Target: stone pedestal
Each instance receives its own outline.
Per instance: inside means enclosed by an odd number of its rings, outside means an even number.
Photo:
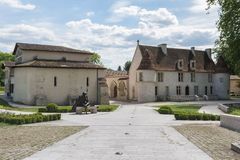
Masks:
[[[99,99],[99,104],[104,104],[108,105],[109,103],[109,102],[108,87],[106,81],[106,79],[102,78],[101,79],[100,78],[98,82],[99,84],[99,95],[98,93],[99,97],[98,97]]]
[[[231,144],[231,149],[236,152],[239,153],[240,153],[240,142],[236,142]]]

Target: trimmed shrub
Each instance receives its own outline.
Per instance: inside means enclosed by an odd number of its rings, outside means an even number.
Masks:
[[[40,108],[39,107],[38,112],[47,112],[47,108]]]
[[[173,112],[171,108],[167,106],[163,106],[159,108],[158,111],[160,114],[173,114]]]
[[[58,108],[57,104],[51,103],[49,103],[46,107],[48,112],[55,112],[59,109]]]
[[[18,115],[6,113],[1,113],[0,116],[0,122],[2,122],[12,124],[17,124],[17,125],[33,123],[47,121],[56,120],[60,120],[61,118],[61,114],[57,114],[43,115],[41,113],[26,115]]]
[[[197,113],[187,112],[183,112],[181,113],[175,113],[174,115],[176,120],[206,120],[204,121],[211,120],[213,121],[220,120],[220,116],[216,115],[209,114]]]

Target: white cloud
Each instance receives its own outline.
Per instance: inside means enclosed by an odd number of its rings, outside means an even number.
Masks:
[[[91,17],[95,15],[95,12],[91,11],[89,12],[87,12],[86,15],[87,17]]]
[[[37,7],[35,5],[31,4],[24,4],[19,0],[0,0],[0,4],[9,6],[10,7],[20,9],[29,10],[33,10]]]
[[[120,21],[125,18],[131,16],[137,17],[140,21],[153,25],[158,25],[162,26],[169,25],[174,25],[178,24],[178,22],[177,17],[165,8],[159,8],[156,10],[148,10],[144,8],[138,7],[140,6],[136,6],[130,5],[132,6],[126,6],[118,8],[117,7],[114,11],[113,9],[114,16],[113,14],[114,19]]]
[[[217,5],[213,6],[208,10],[207,11],[208,5],[206,0],[192,0],[192,4],[190,8],[189,9],[190,12],[195,13],[207,13],[211,11],[211,12],[215,12],[216,14],[216,12],[218,8],[218,7]]]

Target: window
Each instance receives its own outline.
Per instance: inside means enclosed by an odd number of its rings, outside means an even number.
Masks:
[[[155,96],[159,95],[158,94],[158,88],[159,87],[155,86]]]
[[[181,69],[179,70],[183,69],[183,60],[181,58],[179,61],[178,59],[177,65],[178,69]]]
[[[208,82],[211,83],[212,81],[212,73],[208,73]]]
[[[176,93],[177,95],[181,95],[181,86],[176,86]]]
[[[198,91],[199,93],[198,89],[199,90],[198,87],[199,86],[194,86],[194,95],[198,95]]]
[[[161,72],[159,73],[158,74],[158,82],[163,82],[163,73]]]
[[[208,95],[208,88],[209,87],[205,86],[205,95]]]
[[[88,88],[89,84],[89,77],[87,77],[86,80],[86,85]]]
[[[54,80],[54,87],[58,86],[57,85],[57,77],[55,75]]]
[[[179,82],[183,82],[183,73],[178,73],[178,80]]]
[[[219,78],[221,84],[222,82],[223,84],[223,78]]]
[[[14,84],[11,84],[10,87],[10,93],[14,93]]]
[[[196,61],[194,60],[190,60],[190,68],[191,70],[195,70],[196,66]]]
[[[210,93],[212,96],[213,92],[213,88],[214,87],[210,86]]]
[[[139,72],[139,81],[143,81],[143,73],[141,72]]]
[[[193,73],[195,72],[191,73],[191,82],[195,82],[195,73]]]

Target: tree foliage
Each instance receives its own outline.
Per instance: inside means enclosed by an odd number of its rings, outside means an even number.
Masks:
[[[1,64],[5,61],[14,61],[14,56],[12,54],[0,52],[0,86],[4,84],[4,72],[1,67]]]
[[[125,62],[124,66],[124,70],[128,72],[130,68],[131,64],[131,61],[126,61],[128,62]]]
[[[217,26],[220,33],[220,35],[217,41],[216,42],[216,47],[215,51],[219,54],[217,55],[222,55],[228,64],[232,71],[236,74],[240,74],[240,1],[238,0],[207,0],[209,7],[209,8],[213,5],[218,5],[220,6],[219,13],[219,19],[217,23]]]
[[[91,55],[90,59],[90,63],[91,62],[95,64],[99,64],[102,65],[101,58],[101,56],[97,53],[93,53],[95,54]]]

